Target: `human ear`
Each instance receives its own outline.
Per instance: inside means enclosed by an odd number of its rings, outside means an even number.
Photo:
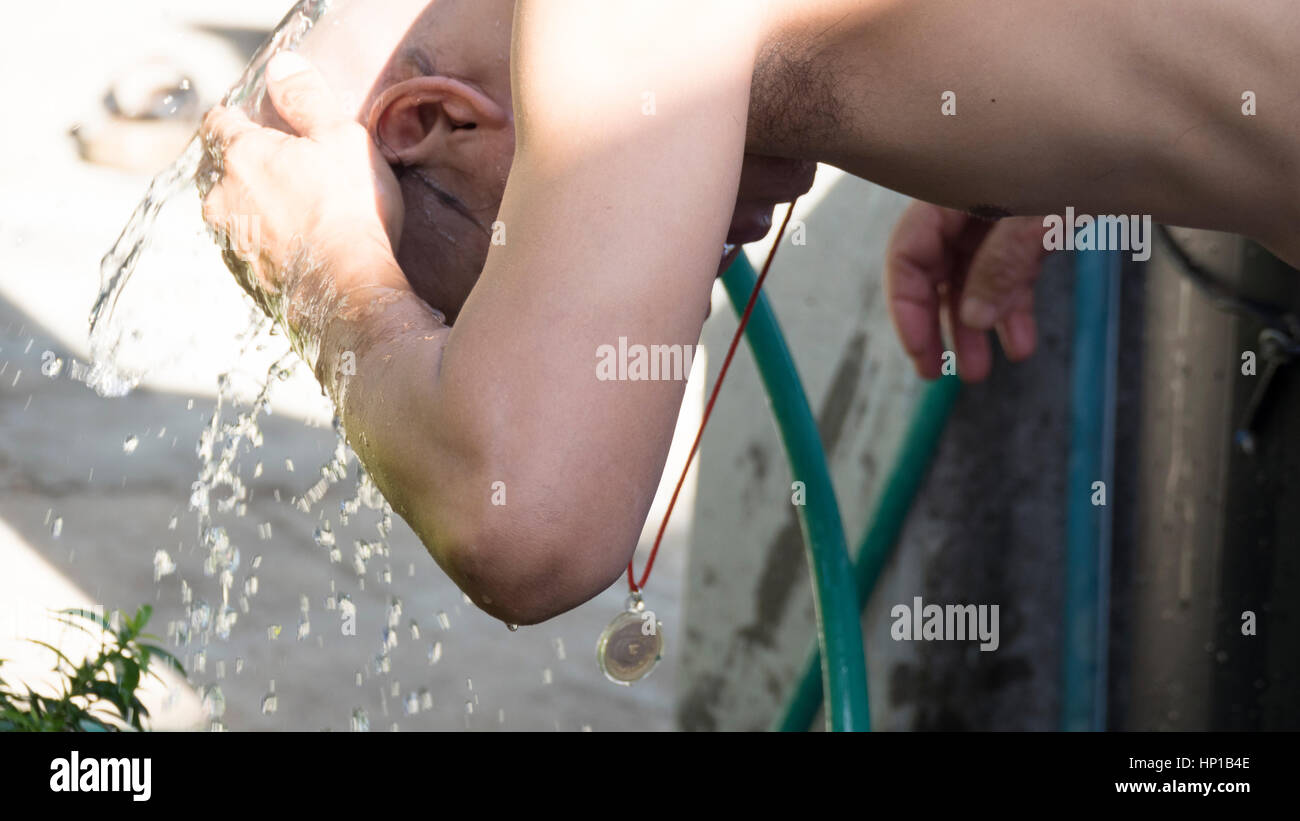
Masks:
[[[510,113],[485,93],[464,81],[444,76],[422,76],[400,82],[382,92],[371,107],[366,124],[370,133],[389,164],[421,165],[453,148],[456,142],[473,137],[478,130],[499,131],[510,124]]]

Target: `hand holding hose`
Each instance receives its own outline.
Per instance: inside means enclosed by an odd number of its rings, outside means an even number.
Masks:
[[[1045,256],[1042,220],[1037,217],[1010,217],[993,223],[970,214],[917,201],[902,214],[890,241],[886,258],[885,285],[891,313],[900,341],[920,376],[927,379],[940,377],[946,338],[955,350],[959,377],[968,382],[981,382],[991,371],[992,355],[986,332],[995,329],[1006,356],[1013,362],[1028,358],[1037,346],[1033,288]]]

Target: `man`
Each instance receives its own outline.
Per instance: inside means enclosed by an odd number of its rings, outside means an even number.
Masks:
[[[660,477],[684,386],[675,381],[602,381],[595,376],[596,350],[623,337],[638,345],[693,344],[699,336],[724,240],[767,229],[773,205],[807,189],[807,162],[821,161],[955,211],[920,203],[903,216],[890,253],[888,287],[903,344],[923,375],[937,374],[946,322],[964,376],[980,378],[991,361],[985,332],[995,328],[1011,359],[1033,348],[1032,285],[1043,250],[1041,219],[975,220],[976,215],[1088,213],[1151,214],[1157,221],[1248,233],[1294,264],[1299,262],[1296,135],[1300,131],[1295,50],[1300,18],[1285,0],[1266,0],[1230,10],[1212,0],[943,2],[939,0],[657,0],[651,4],[597,0],[438,0],[422,15],[362,109],[362,127],[344,112],[319,73],[299,59],[279,58],[269,69],[271,100],[294,136],[256,126],[235,111],[214,110],[204,126],[225,173],[204,201],[205,218],[216,227],[237,214],[260,214],[262,244],[237,250],[248,264],[244,284],[284,320],[340,409],[352,445],[386,495],[444,569],[482,609],[510,623],[534,623],[569,609],[606,588],[628,564]],[[1245,94],[1259,101],[1259,116],[1245,115]]]

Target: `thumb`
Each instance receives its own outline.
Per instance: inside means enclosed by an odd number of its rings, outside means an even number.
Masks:
[[[310,137],[346,121],[341,105],[320,73],[304,57],[292,52],[280,52],[267,64],[268,94],[277,111],[287,124],[301,136]]]
[[[1047,252],[1042,241],[1044,231],[1041,219],[1036,217],[1001,219],[990,231],[972,258],[962,290],[960,317],[962,324],[976,330],[988,330],[1014,308],[1026,293],[1032,295],[1033,286]]]

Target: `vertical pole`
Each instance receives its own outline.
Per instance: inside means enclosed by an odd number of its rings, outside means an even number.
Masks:
[[[1071,429],[1066,508],[1067,517],[1062,686],[1062,728],[1068,731],[1100,731],[1106,728],[1110,566],[1112,524],[1110,491],[1113,487],[1114,439],[1120,259],[1116,251],[1090,251],[1076,253],[1075,314],[1071,400]]]

